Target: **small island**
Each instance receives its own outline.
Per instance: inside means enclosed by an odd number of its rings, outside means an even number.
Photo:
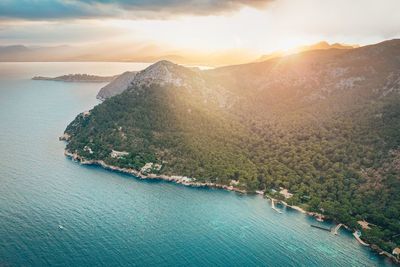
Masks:
[[[52,77],[36,76],[31,79],[34,80],[39,80],[52,81],[73,82],[81,82],[100,83],[109,82],[115,79],[119,75],[111,76],[101,76],[85,74],[69,74],[60,76],[54,77]]]

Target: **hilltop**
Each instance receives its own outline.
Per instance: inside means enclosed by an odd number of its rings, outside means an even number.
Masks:
[[[108,98],[121,93],[127,89],[129,87],[137,72],[135,72],[127,71],[120,75],[114,79],[108,84],[100,89],[100,90],[96,97],[97,98],[101,100]]]

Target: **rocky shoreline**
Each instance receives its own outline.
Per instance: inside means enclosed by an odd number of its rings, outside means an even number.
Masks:
[[[233,186],[224,185],[210,182],[197,182],[189,178],[182,176],[171,176],[152,174],[144,174],[137,170],[129,168],[123,168],[115,166],[110,165],[106,163],[102,160],[87,160],[80,156],[76,153],[72,153],[66,150],[65,149],[64,155],[77,161],[81,164],[86,165],[95,165],[100,166],[106,169],[123,173],[132,175],[140,179],[149,179],[162,180],[179,184],[186,186],[193,187],[202,187],[223,189],[229,191],[237,192],[245,195],[248,192]],[[66,140],[61,138],[60,138],[60,140]]]
[[[148,174],[144,174],[137,170],[129,168],[123,168],[115,166],[110,165],[106,163],[102,160],[88,160],[82,157],[76,153],[72,153],[64,149],[64,155],[84,165],[96,165],[108,170],[115,171],[131,175],[137,178],[142,179],[148,179],[161,180],[174,183],[179,184],[190,187],[196,187],[213,188],[236,192],[242,194],[247,194],[247,191],[233,186],[224,185],[210,182],[197,182],[193,179],[188,178],[183,176],[175,176],[159,175],[150,173]],[[271,197],[267,196],[271,201],[277,201],[285,206],[312,217],[317,218],[326,218],[323,214],[307,211],[297,206],[293,206],[283,201],[278,200]],[[369,248],[378,254],[378,255],[388,257],[392,262],[396,264],[400,264],[400,261],[396,259],[393,255],[383,250],[377,246],[373,244]],[[68,141],[70,136],[67,134],[65,134],[58,139]],[[351,230],[349,227],[345,226],[346,229]]]

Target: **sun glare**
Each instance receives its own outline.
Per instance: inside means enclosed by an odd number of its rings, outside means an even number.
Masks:
[[[306,45],[311,43],[311,41],[308,41],[304,39],[289,38],[291,39],[284,39],[279,45],[279,50],[290,53],[293,50],[301,46]]]

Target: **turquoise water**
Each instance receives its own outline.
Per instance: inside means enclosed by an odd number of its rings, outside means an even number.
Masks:
[[[144,68],[144,64],[100,63],[0,63],[0,247],[0,266],[120,266],[124,265],[141,266],[333,266],[390,266],[388,262],[358,244],[350,234],[342,230],[339,236],[308,226],[315,221],[295,211],[285,210],[283,214],[279,214],[271,209],[269,202],[258,196],[245,196],[219,190],[190,188],[160,181],[142,181],[126,175],[110,172],[97,167],[82,166],[67,159],[63,155],[64,143],[57,140],[66,126],[77,114],[92,107],[98,103],[95,96],[102,84],[80,84],[29,80],[33,75],[52,76],[70,73],[83,73],[110,75],[125,71]]]

